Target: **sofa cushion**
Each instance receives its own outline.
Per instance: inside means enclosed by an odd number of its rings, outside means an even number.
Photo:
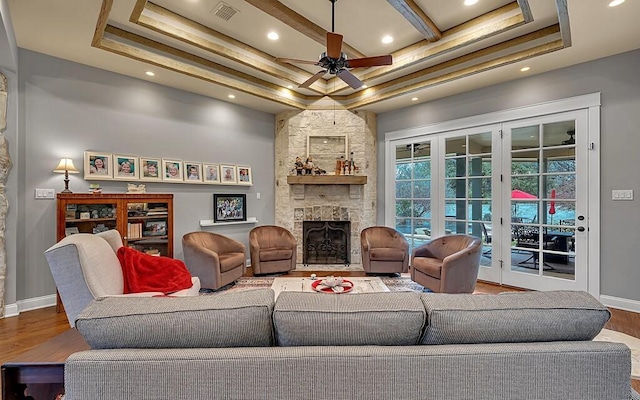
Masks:
[[[288,249],[269,248],[271,249],[264,249],[259,251],[260,261],[266,262],[271,261],[288,260],[292,258],[293,250]]]
[[[273,345],[273,333],[271,317],[274,303],[274,293],[269,288],[232,293],[227,293],[189,297],[155,297],[151,298],[131,297],[105,298],[96,299],[78,315],[75,325],[92,349],[139,348],[189,348],[269,346]]]
[[[380,248],[374,248],[370,249],[370,259],[378,261],[400,261],[404,260],[406,253],[404,249],[396,248],[386,248],[382,247]]]
[[[424,307],[420,301],[420,294],[409,292],[396,292],[353,294],[333,294],[290,292],[283,292],[278,295],[273,314],[273,320],[277,345],[284,346],[346,345],[414,345],[418,343],[425,321],[426,315]]]
[[[427,312],[428,321],[421,344],[491,343],[565,341],[591,340],[598,334],[610,317],[610,311],[588,293],[579,291],[551,291],[541,292],[506,293],[499,295],[447,294],[422,294],[421,298]]]

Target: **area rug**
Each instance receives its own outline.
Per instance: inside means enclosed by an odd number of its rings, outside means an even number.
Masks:
[[[361,264],[352,264],[348,265],[342,264],[311,264],[309,265],[297,264],[294,271],[362,271],[364,270]]]
[[[634,379],[640,379],[640,339],[623,333],[606,329],[604,329],[593,339],[596,341],[600,341],[624,343],[631,350],[632,368],[631,377]]]

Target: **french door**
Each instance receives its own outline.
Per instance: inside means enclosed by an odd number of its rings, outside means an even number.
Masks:
[[[408,238],[412,249],[435,237],[458,233],[471,234],[482,239],[483,246],[479,279],[519,287],[540,290],[589,290],[588,278],[597,276],[589,267],[589,260],[595,259],[589,251],[590,243],[589,222],[600,217],[590,214],[589,200],[597,197],[598,186],[590,188],[590,183],[599,179],[590,167],[589,149],[594,147],[590,143],[589,127],[598,120],[590,117],[587,109],[570,111],[440,132],[387,141],[388,169],[393,172],[386,177],[393,190],[387,192],[386,220]]]

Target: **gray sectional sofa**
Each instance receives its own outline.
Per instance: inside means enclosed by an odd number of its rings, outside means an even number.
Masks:
[[[106,298],[94,300],[75,320],[76,327],[93,349],[71,355],[65,365],[65,399],[379,399],[516,399],[575,400],[640,399],[630,387],[631,358],[629,349],[621,344],[591,341],[611,315],[606,307],[585,292],[538,292],[495,295],[427,294],[400,292],[348,295],[284,292],[276,300],[270,289],[180,298]]]

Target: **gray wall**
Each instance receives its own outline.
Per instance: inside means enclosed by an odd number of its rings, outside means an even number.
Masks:
[[[640,237],[640,158],[637,153],[640,146],[640,75],[640,50],[626,53],[462,94],[378,115],[378,165],[384,165],[384,134],[389,132],[529,105],[580,95],[598,92],[602,92],[601,125],[601,294],[640,302],[640,258],[636,252]],[[611,189],[634,189],[636,199],[631,202],[612,202]],[[380,174],[377,180],[378,188],[378,221],[384,221],[384,176]]]
[[[182,258],[181,238],[184,233],[201,229],[198,221],[213,218],[213,193],[247,193],[247,215],[258,218],[259,224],[272,224],[274,220],[274,115],[224,102],[20,49],[19,54],[19,156],[13,172],[19,179],[7,191],[19,193],[21,207],[18,211],[16,279],[17,301],[55,293],[55,289],[43,252],[55,242],[56,200],[34,200],[35,188],[55,188],[57,193],[64,188],[63,175],[51,172],[61,157],[71,157],[78,169],[82,169],[84,150],[153,157],[247,165],[252,167],[254,185],[250,187],[159,183],[146,182],[147,193],[174,193],[174,257]],[[248,232],[254,225],[208,228],[248,243]],[[104,193],[124,193],[128,183],[124,181],[100,181]],[[81,174],[70,175],[70,189],[77,193],[87,192],[89,184]],[[256,199],[259,191],[262,200]]]

